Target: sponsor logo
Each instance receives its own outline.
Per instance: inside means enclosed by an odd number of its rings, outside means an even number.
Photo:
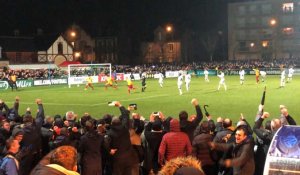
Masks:
[[[22,87],[20,88],[28,87],[32,87],[33,85],[33,81],[31,80],[19,80],[16,82],[17,86],[18,87]]]
[[[9,84],[8,83],[7,81],[0,81],[0,90],[3,89],[8,89]]]

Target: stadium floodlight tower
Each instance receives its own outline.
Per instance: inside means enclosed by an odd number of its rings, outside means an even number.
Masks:
[[[99,78],[100,77],[106,75],[112,76],[111,75],[112,71],[111,67],[111,63],[103,63],[99,64],[72,64],[68,65],[68,85],[70,89],[71,85],[75,84],[79,86],[81,84],[85,84],[86,82],[87,77],[90,76],[92,77],[94,83],[97,83],[101,81]]]

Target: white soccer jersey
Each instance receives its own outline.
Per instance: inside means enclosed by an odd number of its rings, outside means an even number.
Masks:
[[[241,81],[242,80],[244,80],[245,71],[244,70],[240,70],[239,73]]]
[[[267,76],[266,75],[266,72],[264,71],[260,71],[260,75],[263,77]]]
[[[181,87],[183,83],[183,76],[181,75],[178,76],[178,81],[177,82],[178,88],[182,88]]]
[[[288,70],[288,77],[291,78],[293,76],[294,70],[295,69],[291,68]]]
[[[225,76],[223,72],[217,76],[221,79],[220,80],[219,84],[224,84],[225,80]]]
[[[159,80],[158,80],[160,85],[161,84],[163,83],[163,79],[164,77],[162,73],[159,73]]]
[[[190,83],[191,81],[191,75],[190,74],[186,74],[185,77],[185,81],[186,83]]]

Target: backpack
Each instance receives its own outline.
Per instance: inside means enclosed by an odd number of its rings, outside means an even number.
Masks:
[[[6,155],[4,158],[3,156],[0,160],[0,175],[6,175],[5,171],[6,167],[5,169],[7,163],[9,159]]]

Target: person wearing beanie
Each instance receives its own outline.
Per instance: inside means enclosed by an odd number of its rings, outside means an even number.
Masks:
[[[183,132],[180,131],[180,124],[178,120],[173,118],[170,122],[170,132],[165,134],[162,139],[159,149],[159,153],[158,158],[160,165],[163,165],[168,161],[174,158],[179,157],[185,157],[191,155],[192,151],[192,148],[191,143],[187,134]]]
[[[156,118],[156,120],[152,113],[150,117],[150,122],[145,126],[145,130],[144,132],[147,148],[145,154],[145,159],[143,165],[144,170],[144,174],[149,174],[150,171],[153,171],[156,175],[161,167],[158,161],[158,152],[161,141],[165,132],[163,132],[162,127],[163,122],[162,121],[160,118]]]

